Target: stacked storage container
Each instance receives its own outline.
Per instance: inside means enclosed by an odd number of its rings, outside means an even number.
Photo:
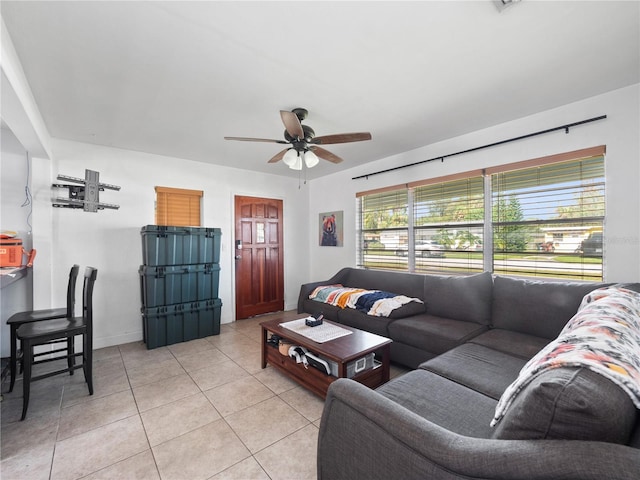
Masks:
[[[222,303],[218,297],[219,285],[221,232],[219,228],[161,226],[148,225],[141,228],[142,241],[143,263],[139,270],[141,289],[143,329],[144,340],[148,349],[218,334],[220,330],[220,314]]]

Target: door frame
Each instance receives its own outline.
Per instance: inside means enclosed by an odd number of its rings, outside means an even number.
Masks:
[[[233,304],[233,321],[238,321],[238,313],[237,309],[238,295],[238,270],[236,267],[236,254],[237,256],[236,244],[237,240],[236,235],[236,217],[238,212],[236,210],[236,198],[238,197],[271,200],[276,200],[282,203],[282,214],[279,220],[280,230],[280,249],[282,280],[282,298],[283,308],[285,308],[285,296],[286,274],[284,252],[284,240],[285,236],[284,231],[285,198],[280,196],[270,195],[265,195],[250,193],[245,193],[231,192],[231,204],[232,208],[231,229],[232,234],[231,249],[231,264],[233,265],[232,274],[232,288],[234,301]]]

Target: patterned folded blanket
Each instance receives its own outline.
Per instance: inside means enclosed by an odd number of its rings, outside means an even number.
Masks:
[[[604,376],[616,384],[629,395],[636,407],[640,409],[640,293],[618,287],[607,287],[595,290],[585,296],[576,314],[566,325],[556,340],[552,341],[525,365],[516,380],[504,392],[497,406],[491,426],[497,425],[515,398],[537,375],[550,369],[564,367],[585,367]]]
[[[344,308],[353,308],[373,316],[381,316],[388,317],[392,311],[410,302],[416,302],[423,303],[422,300],[379,290],[369,290],[345,287],[340,284],[321,286],[317,287],[309,296],[310,299]]]

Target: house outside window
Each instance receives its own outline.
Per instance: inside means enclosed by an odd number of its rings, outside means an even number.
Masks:
[[[603,279],[603,248],[605,208],[604,146],[490,168],[438,179],[431,179],[397,187],[358,194],[358,263],[361,267],[400,270],[420,273],[467,274],[489,271],[500,274],[599,281]]]

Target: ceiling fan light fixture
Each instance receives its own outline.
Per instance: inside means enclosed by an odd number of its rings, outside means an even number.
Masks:
[[[290,165],[289,164],[290,169],[297,170],[302,170],[302,158],[301,156],[297,156],[295,162]]]
[[[282,159],[285,164],[291,168],[295,168],[292,166],[295,165],[299,157],[298,153],[295,149],[291,148],[285,154]]]
[[[305,164],[307,168],[311,168],[315,166],[319,163],[319,159],[315,153],[314,153],[310,150],[309,150],[304,153],[304,158]]]

